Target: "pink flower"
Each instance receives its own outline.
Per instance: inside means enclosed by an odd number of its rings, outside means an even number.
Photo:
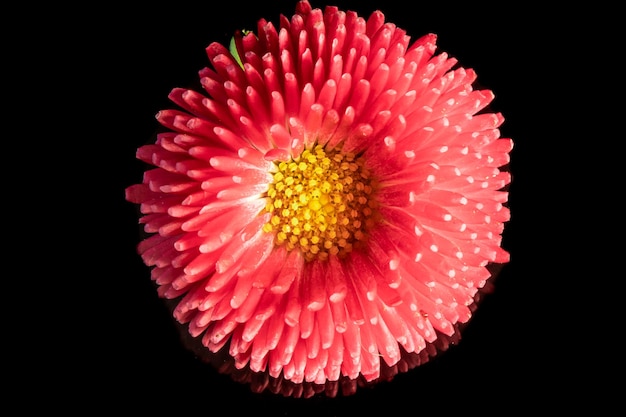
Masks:
[[[137,248],[163,298],[175,300],[174,317],[212,353],[227,351],[238,370],[244,368],[292,383],[323,384],[341,379],[374,381],[381,377],[381,369],[398,365],[404,352],[420,354],[443,337],[458,337],[459,325],[470,320],[475,297],[492,276],[490,265],[508,263],[509,255],[501,246],[502,231],[509,218],[507,186],[512,178],[506,170],[513,141],[499,136],[503,115],[483,111],[495,97],[490,90],[473,90],[476,74],[444,53],[436,54],[436,36],[431,33],[414,41],[377,11],[367,19],[335,8],[313,9],[307,0],[299,2],[291,19],[281,15],[279,27],[260,19],[256,33],[237,33],[231,49],[214,42],[205,49],[212,66],[199,72],[204,93],[175,87],[169,97],[180,109],[163,110],[155,117],[165,129],[153,143],[138,148],[137,158],[153,166],[145,172],[143,182],[126,188],[126,199],[141,206],[140,222],[149,235]]]

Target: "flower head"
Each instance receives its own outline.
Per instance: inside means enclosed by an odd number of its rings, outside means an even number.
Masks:
[[[366,18],[331,7],[313,9],[307,0],[299,1],[291,19],[281,15],[279,27],[260,19],[256,32],[237,32],[230,49],[216,42],[205,48],[211,65],[198,73],[204,92],[174,87],[169,97],[178,109],[163,110],[155,116],[164,129],[154,143],[139,147],[136,157],[150,165],[141,183],[126,188],[126,200],[140,205],[140,222],[149,236],[137,246],[161,297],[175,301],[174,316],[210,352],[228,351],[237,369],[246,368],[294,383],[322,384],[343,378],[373,381],[381,377],[381,369],[397,365],[403,352],[420,354],[442,337],[455,337],[460,325],[470,320],[476,295],[492,276],[489,265],[507,263],[510,255],[501,247],[501,235],[510,214],[506,206],[511,175],[503,168],[508,162],[513,140],[499,137],[503,115],[484,111],[494,97],[491,91],[473,89],[476,74],[445,53],[436,53],[436,36],[430,33],[414,41],[377,11]]]

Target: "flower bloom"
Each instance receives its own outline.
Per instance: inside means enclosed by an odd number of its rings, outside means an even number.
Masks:
[[[211,65],[198,73],[204,93],[175,87],[169,97],[180,109],[163,110],[155,116],[164,129],[154,143],[139,147],[136,158],[151,165],[142,182],[126,188],[126,200],[140,205],[140,222],[149,236],[137,246],[162,298],[176,300],[173,316],[212,353],[227,349],[236,366],[295,383],[310,382],[321,384],[341,378],[374,380],[380,377],[381,365],[394,366],[404,352],[420,354],[441,335],[451,336],[471,318],[474,298],[491,276],[488,265],[508,263],[509,255],[501,246],[502,231],[511,214],[506,206],[511,176],[506,170],[513,141],[499,136],[503,115],[481,111],[495,98],[491,91],[472,89],[477,74],[444,53],[436,53],[436,35],[428,34],[411,43],[410,37],[376,11],[367,19],[334,7],[314,10],[306,0],[298,2],[292,18],[281,16],[279,28],[261,18],[256,31],[235,34],[232,49],[213,42],[206,50]]]

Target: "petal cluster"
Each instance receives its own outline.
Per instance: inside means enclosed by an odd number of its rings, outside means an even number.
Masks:
[[[502,233],[510,215],[506,205],[511,177],[506,169],[513,140],[499,137],[503,115],[485,110],[495,96],[491,91],[472,88],[477,75],[443,52],[436,54],[436,36],[430,33],[412,42],[405,31],[388,22],[379,10],[366,18],[331,7],[313,9],[308,1],[299,1],[291,19],[281,15],[279,25],[260,19],[256,32],[237,33],[233,50],[214,42],[205,49],[211,65],[198,73],[204,91],[174,88],[169,96],[177,108],[161,111],[155,116],[164,129],[154,143],[139,147],[136,157],[150,166],[140,183],[127,187],[125,199],[140,206],[142,227],[149,235],[137,248],[163,298],[177,300],[173,315],[211,352],[227,350],[237,366],[295,383],[338,381],[340,377],[373,381],[381,376],[381,368],[398,364],[403,352],[421,353],[441,335],[452,336],[471,316],[476,294],[492,277],[488,265],[508,263],[509,255],[501,246]],[[340,257],[330,250],[324,259],[296,247],[279,244],[268,208],[280,163],[298,162],[305,152],[320,148],[335,155],[357,155],[372,182],[366,206],[376,211],[361,243]]]

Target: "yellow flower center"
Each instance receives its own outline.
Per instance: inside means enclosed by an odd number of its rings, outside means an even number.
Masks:
[[[264,225],[264,232],[276,232],[276,245],[285,245],[289,251],[298,248],[303,252],[306,260],[327,259],[329,254],[343,257],[366,239],[366,232],[375,223],[376,201],[373,197],[373,183],[362,159],[352,154],[339,151],[326,151],[319,145],[312,149],[304,151],[297,159],[276,164],[277,168],[267,194],[269,198],[265,209],[272,214],[270,221]]]

